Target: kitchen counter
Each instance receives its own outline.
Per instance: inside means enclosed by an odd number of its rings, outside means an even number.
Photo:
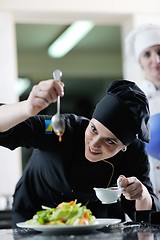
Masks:
[[[158,225],[151,225],[140,223],[130,222],[126,222],[128,223],[122,223],[108,227],[104,227],[101,229],[92,231],[92,232],[72,234],[64,234],[66,233],[61,234],[47,233],[39,232],[29,229],[23,229],[19,228],[15,229],[1,229],[0,232],[0,240],[24,240],[22,239],[29,240],[82,240],[126,240],[130,239],[135,240],[149,240],[160,239],[160,226]]]

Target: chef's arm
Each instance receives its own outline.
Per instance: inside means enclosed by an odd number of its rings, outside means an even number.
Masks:
[[[31,93],[29,95],[28,99],[14,104],[1,105],[0,108],[0,132],[3,132],[8,130],[16,125],[21,122],[32,116],[34,116],[47,107],[52,103],[57,101],[57,97],[58,95],[62,97],[64,94],[64,86],[63,82],[50,79],[51,80],[46,80],[42,81],[37,85],[35,85],[32,89]]]

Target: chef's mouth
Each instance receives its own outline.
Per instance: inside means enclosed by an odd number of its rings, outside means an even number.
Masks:
[[[89,146],[89,150],[91,153],[96,155],[101,154],[101,152],[97,150],[90,147]]]

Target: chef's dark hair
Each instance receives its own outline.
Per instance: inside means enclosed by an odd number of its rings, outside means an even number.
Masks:
[[[134,82],[126,80],[114,80],[110,85],[103,99],[97,104],[92,116],[94,118],[100,122],[114,134],[123,144],[128,145],[134,140],[138,138],[143,141],[149,142],[149,130],[148,121],[150,116],[149,107],[148,101],[144,93]]]

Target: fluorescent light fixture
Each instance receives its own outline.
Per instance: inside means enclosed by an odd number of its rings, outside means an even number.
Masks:
[[[16,89],[18,93],[19,97],[20,96],[31,86],[31,81],[27,78],[18,78],[17,85],[16,84]]]
[[[70,25],[56,40],[52,43],[48,49],[48,52],[51,57],[58,58],[62,57],[68,53],[86,34],[91,30],[94,26],[93,22],[89,21],[81,20],[82,21],[77,21]]]

